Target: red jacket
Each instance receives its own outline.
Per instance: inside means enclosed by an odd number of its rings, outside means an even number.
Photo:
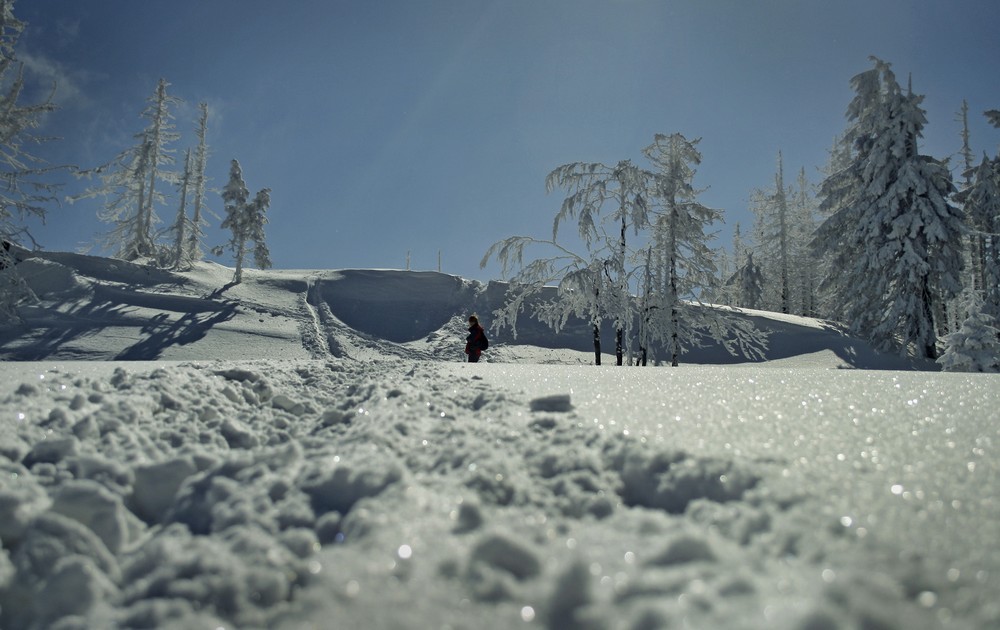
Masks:
[[[482,341],[484,337],[484,330],[481,325],[476,324],[468,329],[470,334],[467,337],[467,342],[464,353],[479,357],[482,351]]]

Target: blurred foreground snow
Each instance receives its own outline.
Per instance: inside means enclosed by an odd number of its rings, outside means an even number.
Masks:
[[[1000,622],[1000,548],[998,381],[994,376],[788,367],[694,367],[671,369],[341,360],[241,361],[137,363],[5,363],[0,370],[0,626],[7,628],[331,628],[888,628],[996,628]]]

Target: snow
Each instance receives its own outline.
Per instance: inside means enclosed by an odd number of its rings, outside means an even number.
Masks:
[[[499,288],[441,274],[380,270],[244,271],[244,283],[227,287],[233,270],[206,263],[185,275],[73,254],[46,254],[19,265],[42,301],[25,311],[25,326],[0,333],[0,605],[0,626],[15,628],[662,628],[994,628],[1000,624],[1000,548],[999,376],[934,372],[879,355],[825,322],[759,312],[746,314],[772,331],[767,362],[739,363],[712,348],[682,358],[681,368],[592,366],[585,328],[582,342],[526,325],[518,339],[545,339],[545,347],[493,333],[485,364],[461,363],[465,316],[474,308],[487,323]]]

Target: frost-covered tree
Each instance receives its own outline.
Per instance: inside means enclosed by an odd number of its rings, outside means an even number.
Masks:
[[[138,143],[123,151],[112,161],[93,170],[80,172],[85,176],[97,175],[101,180],[100,186],[89,189],[75,199],[101,196],[107,200],[98,215],[101,220],[113,224],[113,228],[105,237],[104,246],[112,250],[115,257],[127,260],[158,256],[155,227],[160,221],[156,208],[165,203],[165,196],[157,184],[162,183],[172,186],[177,184],[177,175],[168,169],[174,162],[173,149],[169,146],[181,136],[174,130],[173,117],[169,110],[179,104],[181,100],[167,94],[168,83],[161,78],[142,115],[148,122],[147,127],[134,136]]]
[[[504,304],[493,313],[493,329],[498,331],[508,327],[517,338],[517,322],[520,315],[528,314],[552,327],[557,333],[565,326],[571,316],[580,318],[592,325],[596,366],[601,364],[601,345],[600,326],[604,316],[600,301],[604,282],[603,264],[568,249],[554,240],[543,240],[525,236],[513,236],[493,244],[484,255],[479,266],[486,267],[494,257],[500,263],[502,277],[510,279]],[[532,298],[538,296],[545,286],[558,287],[556,300],[536,305],[531,313],[526,312]],[[528,250],[552,253],[549,257],[538,257],[525,262]]]
[[[736,257],[729,252],[735,252],[735,249],[726,250],[723,246],[713,250],[712,254],[716,270],[716,275],[711,284],[701,289],[700,293],[702,301],[710,303],[733,306],[734,302],[734,296],[728,281],[734,274],[737,268],[735,263]],[[737,223],[734,230],[733,239],[734,244],[738,239],[736,233],[739,229],[739,224]]]
[[[789,200],[792,193],[785,187],[782,154],[778,152],[774,189],[757,189],[751,196],[751,209],[756,216],[754,233],[755,249],[766,282],[765,289],[765,308],[784,313],[791,313],[792,287],[793,241],[792,237],[793,221]]]
[[[44,219],[47,205],[56,201],[57,186],[44,180],[43,174],[52,170],[43,160],[28,153],[26,146],[46,140],[34,134],[45,114],[56,108],[49,99],[33,104],[23,104],[21,98],[25,83],[22,64],[16,58],[15,47],[26,25],[13,14],[14,0],[0,0],[0,183],[0,239],[4,244],[0,249],[0,321],[17,319],[17,306],[22,300],[32,298],[32,293],[17,271],[11,245],[26,239],[33,241],[24,224],[30,216]]]
[[[734,271],[742,268],[745,262],[746,254],[746,249],[744,246],[740,223],[735,224],[732,242],[732,267]]]
[[[814,199],[813,203],[816,216],[816,225],[813,233],[807,241],[806,245],[810,251],[811,258],[815,260],[817,284],[815,288],[816,316],[829,319],[845,321],[844,306],[832,290],[828,279],[835,273],[833,264],[834,250],[822,250],[817,245],[815,230],[837,209],[834,204],[823,204],[820,199]],[[823,188],[834,184],[833,175],[848,171],[851,167],[853,156],[851,144],[842,133],[835,138],[833,144],[829,150],[827,163],[819,169],[823,177],[821,184],[817,188],[818,194],[823,195]],[[842,185],[846,185],[847,178],[843,178]]]
[[[960,135],[961,141],[961,147],[958,153],[961,157],[960,173],[962,179],[959,193],[955,195],[955,199],[960,205],[964,201],[963,196],[967,194],[972,185],[975,170],[974,157],[970,143],[971,134],[969,129],[968,116],[969,107],[967,102],[964,98],[956,119],[961,125]],[[968,237],[964,243],[964,258],[966,265],[966,274],[965,281],[966,287],[976,290],[983,290],[982,280],[983,276],[982,260],[984,255],[981,240],[973,228],[968,232]],[[956,320],[956,316],[961,310],[957,298],[947,303],[947,330],[952,331],[959,329],[960,322]],[[972,222],[968,206],[963,205],[964,217],[967,224],[972,228]]]
[[[898,349],[905,354],[912,345],[922,357],[937,358],[935,313],[939,302],[954,297],[961,289],[963,221],[960,211],[947,200],[955,190],[945,163],[919,154],[917,144],[927,119],[920,105],[923,97],[901,89],[888,63],[873,58],[874,68],[855,76],[851,82],[856,94],[848,109],[849,127],[844,139],[850,143],[851,159],[847,167],[828,176],[821,186],[822,204],[831,215],[818,229],[816,243],[821,252],[829,254],[832,266],[825,285],[840,305],[846,321],[855,331],[873,340],[880,349]]]
[[[668,135],[657,134],[652,144],[643,150],[657,170],[652,195],[654,202],[653,240],[647,260],[648,288],[644,298],[644,333],[648,338],[640,341],[640,346],[647,349],[654,340],[664,344],[671,366],[677,366],[683,351],[703,345],[703,339],[711,338],[729,347],[728,342],[733,340],[739,347],[752,346],[759,340],[742,327],[742,321],[728,319],[723,311],[710,308],[701,303],[699,296],[702,290],[714,284],[717,270],[708,241],[713,235],[707,231],[713,224],[722,220],[721,212],[699,202],[697,198],[702,191],[694,187],[693,180],[702,158],[697,148],[698,140],[689,140],[679,133]]]
[[[110,163],[93,170],[82,172],[83,176],[97,173],[102,182],[100,187],[91,188],[79,196],[70,198],[71,202],[87,197],[104,196],[104,206],[98,213],[98,219],[114,225],[104,237],[102,246],[111,251],[113,256],[125,260],[133,260],[151,250],[153,242],[152,235],[144,233],[144,222],[142,218],[142,209],[145,205],[146,181],[145,173],[150,153],[150,146],[144,142],[121,153]]]
[[[642,278],[639,286],[638,303],[638,333],[639,353],[638,364],[644,366],[648,365],[650,344],[653,338],[653,320],[658,309],[656,291],[656,286],[653,275],[653,247],[646,247],[645,256],[645,263],[642,270]]]
[[[653,145],[643,150],[660,172],[650,172],[623,160],[613,167],[595,163],[572,163],[556,169],[547,178],[548,188],[562,187],[570,189],[555,219],[551,241],[517,235],[496,243],[485,254],[481,267],[495,257],[501,263],[504,277],[514,270],[504,306],[494,312],[494,329],[511,328],[516,336],[516,320],[545,286],[558,285],[557,299],[535,306],[532,315],[559,331],[573,317],[581,318],[592,326],[596,364],[601,364],[601,324],[610,319],[615,328],[617,363],[623,365],[623,338],[631,344],[633,327],[638,323],[638,338],[642,364],[653,341],[668,346],[673,363],[685,348],[702,345],[705,339],[714,339],[732,352],[757,355],[766,341],[756,330],[721,316],[721,311],[699,304],[700,295],[716,286],[716,254],[708,248],[705,228],[721,218],[720,213],[699,203],[693,185],[694,167],[701,159],[694,143],[677,134],[655,136]],[[573,220],[586,251],[579,255],[556,241],[561,224]],[[526,252],[540,245],[556,255],[525,262]]]
[[[962,172],[965,182],[963,188],[967,188],[971,183],[971,172],[974,167],[974,161],[975,157],[972,151],[970,143],[970,133],[968,121],[968,112],[969,108],[967,102],[964,98],[958,116],[957,120],[961,125],[960,135],[962,142],[962,146],[959,152],[962,158]]]
[[[601,365],[601,324],[611,318],[616,331],[616,355],[618,364],[623,365],[623,344],[634,320],[635,304],[631,292],[630,248],[627,239],[629,232],[637,233],[648,224],[649,211],[646,194],[651,174],[625,160],[612,167],[597,163],[570,163],[553,170],[545,180],[549,192],[558,187],[568,189],[569,193],[562,203],[553,223],[552,240],[543,240],[525,236],[510,237],[492,245],[482,259],[481,266],[486,266],[494,256],[501,264],[504,277],[512,274],[505,304],[494,313],[494,330],[510,327],[516,337],[516,320],[532,299],[547,285],[558,285],[557,299],[534,306],[531,315],[559,331],[574,316],[591,324],[596,364]],[[586,252],[581,254],[572,251],[558,242],[559,229],[567,221],[574,222]],[[539,249],[555,252],[553,256],[524,262],[526,251]]]
[[[969,372],[1000,372],[1000,331],[997,327],[997,320],[983,310],[981,300],[975,291],[966,291],[967,315],[959,330],[948,335],[944,339],[945,350],[937,361],[944,371]]]
[[[974,169],[970,186],[959,195],[959,199],[963,202],[970,229],[971,251],[974,256],[973,267],[976,271],[973,287],[982,292],[984,303],[983,308],[989,315],[1000,319],[1000,159],[990,159],[984,155],[982,162]]]
[[[792,210],[793,219],[791,233],[792,254],[791,260],[792,287],[796,309],[802,316],[815,317],[818,313],[819,262],[809,244],[817,227],[816,216],[816,203],[810,192],[810,187],[803,167],[797,181],[798,187]]]
[[[200,113],[197,132],[198,145],[195,154],[192,172],[192,202],[193,209],[189,231],[187,237],[186,254],[193,263],[202,259],[204,255],[204,230],[208,225],[206,214],[212,214],[205,205],[205,200],[207,185],[206,169],[209,151],[207,141],[208,105],[203,102],[198,105]]]
[[[248,208],[249,222],[249,240],[254,243],[253,255],[254,265],[260,269],[269,269],[272,265],[269,252],[266,242],[264,227],[267,223],[267,212],[270,206],[270,188],[265,188],[258,192]]]
[[[754,190],[751,196],[751,209],[756,216],[754,231],[757,262],[764,279],[764,296],[759,308],[786,313],[813,315],[815,311],[815,288],[818,282],[816,260],[808,245],[816,226],[814,215],[815,207],[803,169],[799,170],[798,187],[785,186],[782,155],[779,151],[774,187]]]
[[[654,191],[657,215],[653,226],[653,242],[649,259],[651,282],[645,299],[648,323],[646,327],[649,340],[644,340],[643,347],[648,347],[650,341],[657,340],[665,343],[672,365],[676,366],[685,346],[694,335],[687,300],[697,299],[696,288],[710,284],[716,269],[705,241],[709,238],[704,229],[721,218],[721,213],[698,202],[696,197],[700,192],[693,187],[695,168],[702,161],[697,146],[698,140],[690,141],[680,134],[666,136],[658,134],[644,152],[657,169]]]
[[[763,302],[764,286],[764,278],[759,266],[753,261],[753,252],[747,252],[744,265],[738,270],[734,280],[737,290],[738,307],[758,310]]]
[[[171,228],[174,237],[173,264],[176,269],[188,269],[204,257],[204,229],[208,224],[204,215],[210,214],[205,205],[205,196],[207,183],[206,168],[208,149],[206,140],[208,111],[206,103],[199,103],[200,114],[196,134],[199,143],[193,154],[189,148],[186,154],[184,169],[179,186],[181,201],[177,218]],[[187,210],[189,206],[193,209],[189,218]]]
[[[233,283],[242,282],[242,271],[247,252],[247,244],[253,242],[254,263],[261,269],[269,268],[271,264],[264,237],[264,226],[267,222],[266,213],[270,204],[270,189],[264,189],[258,192],[253,201],[249,201],[249,192],[244,181],[241,167],[238,161],[232,160],[229,180],[222,193],[226,215],[221,225],[222,229],[228,229],[233,233],[228,245],[234,256],[236,265]]]
[[[49,140],[34,133],[45,115],[57,109],[50,99],[35,104],[24,104],[21,99],[25,84],[23,64],[16,58],[15,47],[26,25],[13,14],[14,0],[0,0],[0,178],[3,184],[0,188],[0,236],[7,239],[27,234],[21,222],[29,217],[45,218],[47,205],[56,201],[57,186],[41,180],[40,176],[52,170],[45,161],[29,153],[26,147]]]
[[[983,195],[983,205],[989,205],[991,209],[982,209],[978,211],[981,216],[981,231],[987,231],[983,261],[984,294],[985,306],[993,317],[1000,323],[1000,208],[999,195],[1000,187],[1000,155],[991,161],[993,175],[993,191]],[[994,127],[1000,128],[1000,110],[990,110],[983,113]],[[989,179],[984,172],[982,179],[985,183]]]
[[[136,252],[141,256],[155,253],[155,245],[151,242],[146,242],[154,232],[154,225],[159,222],[156,212],[156,206],[164,201],[164,196],[157,191],[156,184],[161,181],[169,185],[176,184],[177,179],[174,173],[166,169],[174,163],[173,150],[168,146],[179,138],[180,134],[174,131],[173,117],[169,109],[181,103],[180,99],[167,95],[167,88],[170,84],[161,78],[158,83],[155,94],[148,100],[148,106],[141,115],[149,121],[149,126],[137,136],[144,141],[149,150],[146,161],[144,206],[140,211],[141,221],[140,227],[144,241],[141,244],[142,249]]]
[[[221,194],[224,204],[224,210],[225,216],[221,225],[222,228],[231,230],[232,235],[228,245],[234,256],[236,263],[234,282],[239,283],[242,279],[242,267],[245,254],[248,234],[247,217],[247,208],[249,197],[249,192],[244,181],[241,166],[234,158],[231,162],[230,177]]]
[[[739,271],[744,267],[747,251],[743,240],[741,224],[737,222],[734,227],[730,252],[727,257],[729,262],[725,267],[720,268],[719,285],[715,298],[717,302],[731,306],[739,304],[738,288],[736,281]]]
[[[597,163],[572,163],[558,167],[549,174],[546,180],[546,188],[550,192],[556,188],[565,188],[570,192],[563,202],[553,224],[553,241],[556,240],[560,225],[567,221],[576,221],[579,234],[590,254],[587,269],[603,268],[603,280],[590,279],[595,285],[594,289],[598,294],[598,304],[612,321],[616,332],[616,358],[618,366],[623,364],[624,342],[629,335],[634,317],[634,304],[631,293],[632,284],[629,262],[628,232],[637,233],[649,225],[649,206],[646,198],[652,176],[649,172],[634,165],[628,160],[624,160],[612,167]],[[595,350],[599,346],[600,324],[600,318],[594,324]]]
[[[1000,110],[989,110],[983,113],[987,118],[990,123],[995,127],[1000,128]]]
[[[191,189],[192,171],[192,158],[191,151],[187,150],[184,169],[179,183],[180,197],[180,203],[175,221],[171,228],[174,235],[173,260],[173,268],[180,270],[190,269],[192,261],[188,248],[190,232],[193,228],[192,222],[187,214],[188,196]]]

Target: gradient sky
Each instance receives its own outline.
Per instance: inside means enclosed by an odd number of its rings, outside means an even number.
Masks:
[[[495,266],[480,271],[478,262],[491,243],[517,233],[547,238],[563,194],[545,192],[544,178],[556,166],[575,161],[643,161],[641,151],[658,132],[700,138],[703,161],[694,184],[707,188],[700,201],[725,211],[720,242],[728,247],[733,224],[750,227],[749,192],[772,184],[777,152],[783,151],[787,182],[803,167],[815,184],[835,136],[844,129],[852,76],[871,67],[870,54],[889,61],[903,84],[909,74],[929,116],[921,151],[942,158],[960,149],[958,114],[963,98],[969,101],[973,151],[996,154],[1000,132],[987,124],[981,111],[1000,107],[1000,7],[995,0],[401,0],[18,0],[14,13],[29,24],[18,51],[35,80],[56,82],[59,111],[49,116],[42,131],[62,138],[35,151],[54,162],[90,167],[112,160],[146,124],[139,115],[161,76],[186,104],[175,112],[178,131],[177,156],[193,144],[198,102],[209,102],[210,184],[220,190],[227,181],[230,158],[240,160],[249,190],[273,189],[267,237],[275,268],[405,268],[408,250],[412,269],[437,269],[439,251],[444,272],[485,280],[500,276]],[[50,209],[48,224],[33,231],[46,249],[74,251],[111,227],[96,220],[99,199]],[[176,199],[158,212],[167,223],[176,211]],[[209,245],[224,243],[227,236],[213,227]],[[210,192],[209,206],[221,214],[221,198]],[[81,186],[67,175],[66,194]]]

